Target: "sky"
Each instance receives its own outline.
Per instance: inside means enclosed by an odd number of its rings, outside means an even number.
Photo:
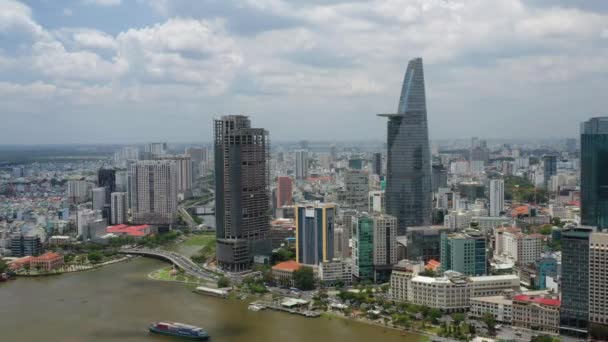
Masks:
[[[608,1],[602,0],[239,0],[0,0],[0,144],[119,143],[212,141],[212,118],[227,114],[249,114],[254,127],[268,128],[272,141],[318,140],[331,141],[386,139],[386,121],[374,114],[396,112],[403,75],[409,60],[418,56],[424,59],[429,127],[431,139],[465,138],[475,136],[486,138],[549,138],[578,136],[580,123],[594,116],[608,116]]]

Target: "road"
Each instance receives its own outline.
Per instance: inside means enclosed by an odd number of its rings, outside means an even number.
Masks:
[[[195,277],[209,281],[216,281],[220,278],[218,276],[204,269],[195,263],[189,258],[181,254],[176,252],[145,248],[123,248],[118,252],[125,254],[130,254],[155,257],[164,259],[170,262],[184,271],[185,273]]]

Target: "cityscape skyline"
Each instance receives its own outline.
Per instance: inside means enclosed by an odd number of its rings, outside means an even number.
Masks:
[[[378,111],[391,111],[390,100],[397,95],[398,79],[412,55],[423,55],[430,69],[427,73],[429,103],[433,116],[429,119],[430,139],[474,136],[481,130],[489,137],[577,136],[576,123],[601,114],[607,104],[601,86],[605,73],[605,51],[600,49],[608,36],[606,6],[596,2],[584,3],[508,0],[498,7],[477,1],[391,3],[379,0],[368,4],[352,1],[301,4],[282,0],[261,7],[245,1],[240,5],[181,1],[64,1],[62,8],[45,2],[5,0],[0,3],[5,24],[1,28],[0,63],[0,98],[3,102],[3,125],[9,128],[0,143],[98,143],[110,140],[128,143],[152,141],[161,136],[168,141],[197,141],[213,134],[208,125],[215,113],[247,113],[281,141],[289,138],[319,140],[329,135],[338,140],[347,140],[353,135],[380,139],[383,122],[372,115]],[[322,14],[335,19],[330,25],[316,18]],[[299,120],[298,128],[283,125],[303,117],[315,120]],[[168,33],[183,38],[167,44]],[[358,124],[339,131],[350,118]],[[551,120],[552,130],[536,130]],[[491,14],[500,9],[501,19],[494,21]],[[47,127],[55,127],[55,134],[44,134]],[[266,25],[248,17],[265,18]],[[22,119],[32,123],[23,131]],[[138,20],[126,14],[137,10]],[[325,124],[319,127],[313,123],[322,118]]]
[[[608,77],[608,2],[574,2],[567,0],[333,0],[319,1],[277,0],[0,0],[0,172],[0,317],[0,330],[9,340],[75,339],[147,341],[154,334],[197,340],[306,341],[488,341],[547,342],[608,341],[608,194],[608,98],[603,95]]]

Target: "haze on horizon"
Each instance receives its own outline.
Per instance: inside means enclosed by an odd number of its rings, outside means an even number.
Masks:
[[[608,1],[488,0],[336,0],[328,1],[262,0],[215,1],[211,0],[68,0],[59,2],[44,0],[0,0],[0,144],[123,143],[154,141],[211,141],[213,116],[236,113],[250,115],[254,126],[268,129],[272,140],[385,140],[386,122],[374,114],[396,111],[402,78],[409,59],[419,56],[424,58],[430,139],[481,137],[486,138],[548,138],[577,136],[581,121],[607,114],[608,54]]]

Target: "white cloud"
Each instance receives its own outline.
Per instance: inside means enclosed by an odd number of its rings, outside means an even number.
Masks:
[[[105,6],[103,7],[112,6],[117,6],[122,4],[122,0],[83,0],[82,3],[88,5]]]
[[[80,29],[76,30],[70,30],[72,34],[72,39],[80,48],[107,49],[116,49],[117,45],[115,39],[111,36],[101,31],[89,29]]]
[[[131,29],[118,35],[116,39],[120,56],[130,65],[133,76],[154,79],[158,81],[197,83],[207,88],[211,93],[216,94],[223,92],[229,85],[237,70],[243,61],[242,53],[236,45],[234,40],[224,32],[222,21],[209,21],[177,18],[169,20],[165,23],[139,29]]]
[[[3,33],[23,32],[36,39],[43,39],[48,38],[47,32],[37,23],[32,18],[31,8],[17,1],[11,0],[0,0],[0,33],[5,32]]]
[[[287,120],[309,113],[309,105],[322,115],[371,115],[362,125],[367,126],[375,119],[371,113],[395,108],[405,66],[409,57],[422,56],[425,60],[430,108],[439,108],[430,117],[445,120],[472,112],[485,114],[506,99],[532,103],[537,94],[557,84],[578,84],[570,90],[574,98],[585,99],[585,83],[576,81],[606,75],[608,54],[603,43],[608,36],[608,14],[556,7],[546,8],[532,7],[522,0],[397,0],[308,2],[277,0],[238,0],[234,2],[188,2],[188,10],[201,6],[225,6],[208,15],[205,11],[178,11],[180,0],[143,0],[168,19],[143,27],[135,27],[111,34],[99,29],[70,27],[49,31],[36,22],[29,7],[13,0],[0,0],[0,35],[28,37],[20,40],[17,49],[3,47],[0,40],[0,70],[17,70],[35,83],[21,82],[13,76],[0,85],[0,92],[11,99],[12,108],[18,108],[18,101],[28,106],[28,89],[44,101],[54,99],[67,108],[112,103],[116,110],[140,106],[153,115],[161,109],[179,112],[251,110],[263,113],[284,112]],[[284,24],[248,31],[234,28],[235,21],[258,20],[261,13]],[[465,97],[483,98],[487,107],[465,106]],[[121,4],[116,0],[97,0],[86,3],[107,6]],[[570,96],[562,89],[556,87],[554,96]],[[588,104],[572,102],[574,107]],[[448,126],[442,133],[453,131]]]
[[[64,8],[63,12],[64,16],[72,16],[74,13],[72,9],[68,8]]]

